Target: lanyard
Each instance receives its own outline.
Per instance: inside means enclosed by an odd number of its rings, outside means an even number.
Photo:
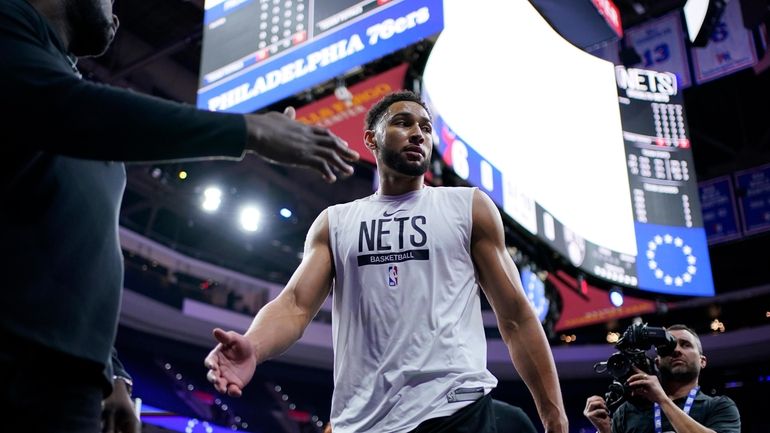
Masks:
[[[696,396],[698,392],[700,387],[696,386],[690,390],[683,408],[684,413],[689,415],[689,413],[693,405]],[[656,401],[654,404],[654,419],[655,433],[662,433],[662,418],[660,406]]]

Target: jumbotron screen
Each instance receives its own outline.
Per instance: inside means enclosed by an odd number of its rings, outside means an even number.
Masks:
[[[205,0],[203,40],[197,106],[212,111],[251,112],[341,75],[350,70],[439,32],[443,26],[442,0]]]
[[[673,74],[619,67],[586,53],[562,38],[526,0],[504,2],[447,0],[444,5],[444,28],[429,56],[423,78],[423,93],[433,112],[439,151],[457,174],[483,190],[524,229],[537,236],[584,271],[617,284],[661,293],[708,296],[714,293],[711,271],[681,93]]]

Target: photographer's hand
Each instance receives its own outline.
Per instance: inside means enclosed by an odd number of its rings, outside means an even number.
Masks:
[[[656,402],[660,404],[669,399],[666,393],[663,389],[657,376],[648,374],[635,367],[634,366],[635,374],[629,377],[627,381],[628,386],[633,390],[632,395],[643,398],[651,402]]]
[[[592,423],[599,433],[611,433],[611,418],[605,401],[602,397],[594,395],[588,398],[586,402],[586,406],[583,412],[584,416]]]
[[[632,387],[634,395],[659,404],[663,414],[677,433],[716,433],[713,429],[704,426],[692,418],[675,403],[664,391],[657,377],[653,375],[649,375],[635,368],[636,373],[628,379],[627,384]]]

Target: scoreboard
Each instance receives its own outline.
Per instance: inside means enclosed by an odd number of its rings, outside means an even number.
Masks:
[[[211,111],[252,112],[302,91],[439,32],[443,27],[443,1],[437,0],[205,0],[203,40],[197,106]]]
[[[614,284],[667,294],[705,296],[715,293],[683,99],[674,74],[612,65],[575,47],[558,35],[527,0],[494,4],[497,14],[484,13],[493,3],[481,1],[444,3],[445,25],[427,60],[422,89],[434,117],[435,142],[444,161],[462,178],[486,192],[507,215],[578,268]]]
[[[637,245],[636,276],[639,287],[664,293],[698,295],[713,295],[714,291],[700,201],[682,96],[678,89],[676,76],[672,73],[638,69],[627,69],[622,66],[615,66],[625,147]]]

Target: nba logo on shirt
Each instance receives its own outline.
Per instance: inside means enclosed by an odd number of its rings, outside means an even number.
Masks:
[[[398,285],[398,270],[396,265],[391,265],[393,266],[389,266],[388,275],[388,284],[391,288]]]

